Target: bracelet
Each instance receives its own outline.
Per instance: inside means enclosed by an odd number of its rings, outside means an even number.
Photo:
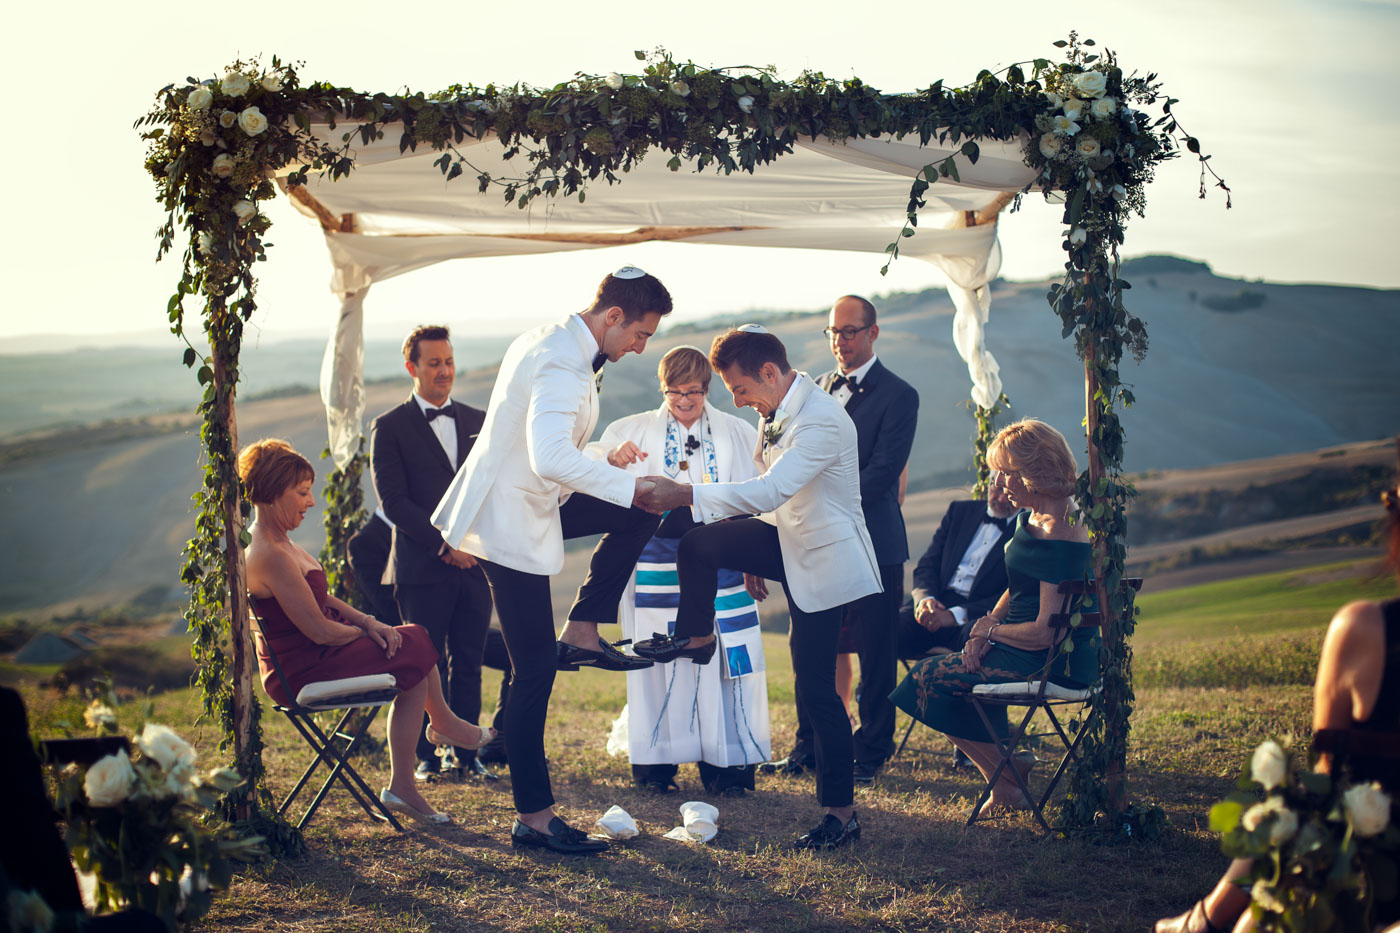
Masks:
[[[994,633],[996,629],[1007,623],[1001,622],[997,622],[989,629],[986,636],[988,641],[991,642],[992,633]]]

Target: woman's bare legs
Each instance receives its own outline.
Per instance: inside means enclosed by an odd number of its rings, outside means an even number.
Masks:
[[[1002,761],[1001,754],[995,744],[988,742],[980,742],[958,737],[948,736],[954,745],[963,751],[979,770],[988,781]],[[1025,802],[1023,793],[1008,769],[1004,769],[993,788],[991,797],[985,806],[993,809],[1000,808],[1025,808]]]
[[[434,808],[421,796],[414,781],[415,751],[425,708],[431,721],[433,729],[454,743],[465,747],[479,744],[482,736],[480,728],[461,719],[452,713],[445,700],[437,667],[433,666],[419,683],[401,692],[390,707],[387,726],[391,768],[390,790],[411,806],[424,812],[433,812]]]

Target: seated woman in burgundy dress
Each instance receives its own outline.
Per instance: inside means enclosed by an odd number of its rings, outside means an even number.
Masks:
[[[431,742],[478,749],[494,738],[494,729],[482,729],[455,716],[444,699],[437,666],[437,654],[425,629],[417,625],[389,626],[328,594],[325,573],[309,553],[289,540],[288,533],[299,526],[314,500],[310,491],[315,473],[309,462],[284,441],[269,438],[247,446],[239,455],[238,472],[257,511],[246,556],[247,587],[265,631],[256,638],[264,688],[273,700],[284,705],[295,699],[285,695],[270,658],[274,652],[292,691],[298,691],[308,683],[382,673],[393,674],[400,692],[388,714],[388,742],[391,765],[391,784],[380,795],[386,807],[427,823],[448,823],[448,816],[433,809],[416,789],[413,774],[418,729],[426,709],[431,724],[426,731]]]

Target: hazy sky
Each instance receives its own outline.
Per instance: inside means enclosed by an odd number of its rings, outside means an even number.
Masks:
[[[880,2],[595,4],[552,0],[500,5],[343,1],[331,4],[119,3],[28,3],[12,14],[4,65],[10,102],[4,165],[9,183],[0,339],[39,333],[73,334],[75,341],[111,334],[158,343],[165,329],[164,308],[178,272],[172,263],[155,264],[154,230],[162,218],[132,124],[166,83],[213,76],[238,55],[303,61],[300,75],[366,91],[435,90],[456,83],[555,84],[576,72],[636,71],[632,50],[661,46],[705,66],[774,64],[785,78],[810,68],[838,78],[854,75],[887,92],[970,81],[979,69],[1056,53],[1050,43],[1074,28],[1117,52],[1128,70],[1156,71],[1180,103],[1176,111],[1235,191],[1235,209],[1226,212],[1221,196],[1196,199],[1196,165],[1183,159],[1162,169],[1149,191],[1148,218],[1130,226],[1127,253],[1168,252],[1206,260],[1223,275],[1400,287],[1400,263],[1395,262],[1400,101],[1396,94],[1400,7],[1398,0],[1168,2],[1149,5],[1112,4]],[[374,286],[366,314],[385,333],[417,320],[444,320],[464,332],[510,332],[585,305],[600,276],[628,260],[658,274],[672,288],[679,317],[756,308],[817,308],[841,293],[920,289],[940,280],[928,265],[903,259],[882,279],[876,255],[649,244],[569,255],[451,262]],[[327,332],[337,307],[327,288],[330,268],[319,229],[278,200],[250,343]],[[1003,275],[1024,280],[1060,270],[1058,209],[1034,201],[1002,222]]]

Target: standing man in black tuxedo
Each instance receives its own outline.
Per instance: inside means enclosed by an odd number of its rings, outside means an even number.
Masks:
[[[393,586],[401,620],[426,627],[441,658],[444,691],[455,714],[476,723],[481,709],[481,674],[485,639],[492,608],[490,588],[474,557],[449,545],[429,518],[459,467],[466,460],[485,419],[484,411],[450,400],[456,370],[447,327],[419,326],[405,340],[402,353],[415,390],[408,400],[375,419],[371,429],[371,466],[373,482],[380,505],[393,528],[391,550],[382,581]],[[430,781],[440,770],[434,747],[424,736],[418,740],[416,777]],[[457,761],[464,772],[492,780],[497,777],[476,759],[475,750],[458,748]]]
[[[853,771],[856,782],[870,783],[894,749],[895,710],[888,697],[896,682],[896,626],[903,584],[903,563],[909,558],[906,533],[899,502],[899,480],[911,451],[916,428],[919,399],[915,388],[884,367],[873,350],[879,334],[875,307],[863,297],[847,295],[835,301],[824,332],[838,367],[816,379],[818,386],[842,404],[857,429],[862,509],[880,569],[883,590],[847,604],[844,615],[852,635],[860,665],[859,727],[853,738]],[[775,770],[792,776],[814,766],[812,727],[799,706],[797,731],[793,750],[785,761],[775,763]]]
[[[1017,512],[993,471],[987,500],[963,500],[951,502],[930,544],[914,569],[912,592],[901,607],[897,649],[899,657],[910,660],[923,657],[936,647],[957,651],[964,646],[969,621],[975,621],[991,610],[1008,586],[1003,549],[1014,532],[1014,519]]]

